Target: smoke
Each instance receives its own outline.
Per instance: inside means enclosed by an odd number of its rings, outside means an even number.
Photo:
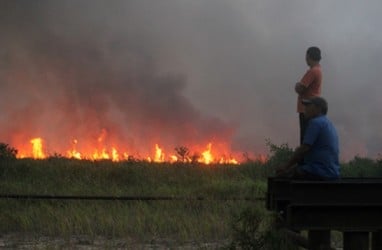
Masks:
[[[340,136],[342,159],[349,159],[355,155],[375,156],[379,154],[382,143],[382,133],[378,126],[382,122],[380,77],[382,36],[378,30],[382,2],[370,0],[366,3],[346,0],[310,2],[295,0],[286,2],[209,0],[183,1],[174,0],[152,1],[141,0],[117,1],[41,1],[25,1],[17,0],[0,2],[0,112],[0,140],[15,143],[27,142],[32,136],[41,136],[59,148],[51,150],[64,150],[72,138],[97,138],[103,128],[110,138],[140,153],[155,143],[174,146],[209,143],[212,139],[232,143],[233,150],[243,152],[266,153],[265,140],[297,146],[298,140],[298,124],[295,110],[296,98],[293,87],[307,69],[304,60],[306,48],[313,45],[320,47],[323,53],[322,63],[324,74],[323,96],[329,101],[329,116],[337,127]]]
[[[20,1],[2,8],[5,19],[2,26],[9,36],[2,44],[5,61],[2,68],[1,78],[3,83],[1,103],[3,116],[2,123],[2,138],[14,140],[14,136],[21,137],[26,141],[32,136],[43,136],[47,142],[52,141],[62,149],[74,138],[95,138],[102,130],[115,140],[128,145],[137,152],[150,148],[156,143],[175,146],[193,144],[205,144],[215,139],[230,140],[233,128],[223,121],[212,116],[205,116],[182,94],[187,83],[187,77],[181,72],[160,72],[161,57],[158,53],[162,47],[153,40],[151,31],[145,31],[138,28],[143,21],[133,17],[128,17],[136,11],[129,9],[135,5],[120,3],[107,4],[103,1],[89,3],[38,1],[32,4]],[[121,6],[123,10],[119,15],[113,15]]]

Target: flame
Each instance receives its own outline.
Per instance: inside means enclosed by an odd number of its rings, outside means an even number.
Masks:
[[[97,149],[96,149],[93,154],[92,157],[94,159],[109,159],[109,155],[107,154],[105,149],[102,149],[100,153]]]
[[[32,145],[32,152],[33,158],[37,159],[41,159],[45,158],[45,154],[43,152],[42,139],[40,138],[34,138],[30,140],[30,142]]]
[[[82,159],[81,157],[81,153],[76,150],[76,146],[78,142],[75,138],[72,143],[72,149],[67,151],[67,154],[69,158]]]
[[[126,160],[136,160],[145,159],[150,162],[171,162],[169,163],[180,162],[189,163],[196,162],[206,164],[218,163],[223,164],[239,164],[239,161],[231,156],[226,158],[226,155],[231,155],[220,145],[219,145],[213,149],[213,143],[209,142],[204,148],[199,146],[192,146],[192,151],[186,147],[175,148],[176,154],[169,154],[166,156],[165,152],[168,148],[164,148],[158,143],[154,144],[153,151],[152,149],[153,155],[147,155],[142,158],[128,153],[120,148],[118,144],[113,143],[107,144],[107,130],[102,130],[99,136],[95,138],[95,143],[92,144],[87,141],[83,142],[78,139],[72,139],[71,146],[67,149],[63,155],[64,157],[82,160],[110,160],[116,162]],[[44,150],[44,141],[41,137],[37,137],[30,140],[32,147],[28,150],[26,146],[19,150],[17,157],[22,158],[28,157],[36,159],[43,159],[48,157]],[[107,146],[109,145],[114,145],[111,147]]]
[[[176,162],[178,161],[178,157],[174,155],[171,155],[170,157],[170,161],[171,163]]]
[[[223,157],[221,159],[220,157],[219,163],[224,164],[228,163],[231,164],[239,164],[239,163],[236,159],[232,158],[227,159]]]
[[[119,155],[117,150],[114,146],[112,149],[112,161],[119,161]]]
[[[210,142],[207,146],[207,151],[206,149],[203,153],[202,151],[202,156],[200,160],[199,158],[199,162],[206,163],[204,164],[209,164],[213,162],[214,160],[214,158],[211,153],[211,148],[212,144]]]
[[[159,144],[155,144],[155,153],[154,162],[164,162],[164,158],[165,156],[162,149],[157,145]]]

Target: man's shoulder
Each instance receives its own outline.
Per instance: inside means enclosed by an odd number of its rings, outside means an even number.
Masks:
[[[331,123],[328,118],[324,115],[320,115],[320,116],[315,117],[310,120],[309,123],[310,123],[317,126],[323,126]]]
[[[334,131],[336,130],[334,124],[328,118],[326,115],[322,115],[311,119],[310,122],[311,127],[317,129],[325,131]]]
[[[327,115],[320,115],[318,116],[317,116],[311,119],[311,121],[316,122],[325,122],[329,121],[326,116]]]

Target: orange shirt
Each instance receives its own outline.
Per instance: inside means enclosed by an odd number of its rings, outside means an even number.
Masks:
[[[322,77],[322,73],[320,64],[314,66],[308,70],[307,71],[300,81],[301,84],[306,87],[304,94],[300,95],[298,95],[297,106],[297,112],[299,113],[303,113],[304,111],[304,107],[301,102],[302,99],[309,98],[316,96],[320,96],[321,94]]]

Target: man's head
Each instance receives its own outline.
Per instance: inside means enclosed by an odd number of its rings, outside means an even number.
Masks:
[[[311,98],[302,100],[302,103],[305,107],[305,113],[304,111],[305,117],[309,119],[320,115],[326,115],[328,110],[328,105],[325,99],[321,97],[313,97]]]
[[[319,48],[317,47],[310,47],[307,49],[306,56],[306,61],[309,66],[313,66],[312,65],[320,62],[321,58],[321,52]]]

